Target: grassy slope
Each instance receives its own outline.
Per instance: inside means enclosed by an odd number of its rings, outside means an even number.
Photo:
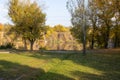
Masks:
[[[47,53],[39,54],[37,53],[33,54],[0,54],[0,78],[2,78],[6,80],[14,80],[18,78],[20,78],[20,80],[120,80],[120,50],[99,50],[95,51],[89,51],[87,56],[83,56],[80,54],[67,54]]]

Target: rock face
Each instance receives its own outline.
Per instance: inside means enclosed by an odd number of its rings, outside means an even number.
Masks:
[[[1,23],[0,24],[0,45],[2,45],[2,41],[3,35],[2,29],[3,27]]]
[[[44,39],[38,40],[36,41],[33,47],[34,50],[39,50],[40,48],[44,48],[48,49],[47,48],[51,50],[69,50],[67,49],[71,50],[75,50],[79,47],[81,46],[78,46],[77,48],[77,44],[75,40],[71,34],[70,31],[65,31],[67,32],[58,32],[52,33],[52,34],[48,36],[44,35],[43,38]],[[24,50],[28,49],[27,50],[31,49],[30,48],[30,43],[26,40],[25,42],[21,37],[17,37],[15,39],[12,37],[16,37],[14,35],[7,35],[5,31],[6,30],[2,30],[3,29],[3,25],[1,23],[0,26],[2,26],[2,27],[0,31],[0,46],[3,45],[7,44],[8,43],[12,43],[14,44],[14,48]]]
[[[3,34],[4,34],[1,30],[0,33],[0,45],[2,45],[3,41]]]
[[[4,43],[8,40],[5,39],[5,35],[4,28],[3,24],[0,23],[0,45],[4,45]]]

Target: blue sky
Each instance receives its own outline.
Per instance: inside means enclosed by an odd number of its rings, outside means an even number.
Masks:
[[[59,24],[61,24],[65,26],[70,26],[71,24],[70,19],[70,15],[66,7],[66,1],[68,0],[40,0],[39,3],[41,2],[41,6],[43,3],[45,8],[43,8],[45,13],[47,14],[46,19],[46,24],[49,25],[53,26]],[[0,0],[0,23],[4,23],[2,24],[7,23],[11,23],[8,15],[6,14],[8,13],[7,8],[8,0]]]

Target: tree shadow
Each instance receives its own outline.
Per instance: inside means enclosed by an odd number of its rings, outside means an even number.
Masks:
[[[118,51],[119,50],[113,52],[115,53],[110,52],[112,51],[107,52],[109,51],[104,51],[100,53],[99,52],[95,53],[97,52],[88,53],[87,56],[82,56],[78,54],[75,54],[69,57],[68,59],[71,60],[76,63],[80,65],[86,66],[90,68],[96,69],[96,70],[104,72],[103,73],[103,74],[102,76],[98,75],[100,76],[97,75],[85,73],[82,72],[83,76],[84,77],[89,79],[84,79],[87,80],[111,80],[109,79],[115,80],[119,80],[120,78],[120,66],[119,68],[120,64],[120,50]],[[72,73],[76,75],[76,73],[81,75],[81,72],[77,71],[76,71]]]
[[[103,76],[100,76],[92,74],[86,73],[82,73],[83,74],[85,75],[83,76],[87,78],[88,77],[90,78],[87,80],[102,80],[101,77],[102,77],[107,80],[110,79],[119,80],[120,78],[120,66],[119,68],[120,64],[120,50],[114,51],[116,50],[106,50],[100,51],[102,50],[98,51],[96,49],[94,53],[94,51],[89,51],[87,55],[88,56],[82,56],[82,54],[67,54],[63,53],[65,54],[61,53],[63,54],[57,53],[44,53],[46,56],[38,55],[40,56],[36,55],[32,55],[29,57],[34,57],[40,59],[41,59],[41,56],[42,56],[43,59],[50,59],[57,58],[61,60],[61,61],[64,60],[69,60],[79,65],[85,66],[91,68],[95,69],[96,70],[104,72]],[[80,73],[82,72],[76,71],[74,72],[73,73],[73,74],[77,73],[82,74]]]
[[[119,65],[120,67],[119,61],[120,63],[120,53],[111,54],[109,53],[105,54],[107,53],[103,54],[95,54],[97,53],[93,54],[88,53],[88,55],[86,56],[82,56],[78,54],[73,55],[68,58],[70,60],[74,61],[76,63],[81,65],[86,66],[97,69],[97,70],[106,71],[110,71],[111,68],[111,71],[115,70],[113,71],[118,71],[118,67],[120,71]]]
[[[88,73],[78,71],[74,71],[70,73],[73,73],[71,74],[77,77],[77,80],[120,80],[120,77],[119,76],[115,76],[113,77],[112,75],[108,75],[105,73],[101,75],[94,74]]]
[[[63,53],[45,53],[41,52],[43,53],[35,53],[31,55],[27,55],[25,56],[33,57],[39,59],[46,59],[44,60],[50,59],[57,58],[61,60],[67,59],[67,56],[68,58],[71,54],[72,56],[72,53],[67,53],[69,54]]]
[[[57,74],[52,72],[47,72],[47,73],[43,75],[43,76],[38,79],[41,80],[76,80],[74,79],[61,74]]]
[[[43,59],[47,60],[51,59],[56,58],[60,59],[61,61],[64,60],[69,60],[73,61],[73,62],[81,65],[86,66],[97,69],[97,70],[106,71],[110,71],[111,68],[111,71],[118,71],[119,65],[120,67],[119,61],[120,63],[120,50],[118,51],[117,49],[117,52],[110,54],[112,53],[108,53],[105,51],[101,52],[101,51],[96,52],[98,51],[92,52],[94,51],[89,51],[86,56],[84,56],[80,53],[81,54],[77,53],[43,53],[41,54],[37,53],[33,55],[28,55],[26,56],[33,57],[39,59]],[[105,67],[107,66],[108,68]],[[112,69],[113,68],[115,69]]]
[[[39,68],[33,68],[25,65],[21,65],[17,63],[13,63],[8,61],[2,60],[0,60],[0,80],[75,80],[66,76],[50,72],[47,73],[43,70]]]
[[[38,69],[30,67],[25,65],[21,65],[17,63],[13,63],[8,61],[2,60],[0,60],[0,77],[4,79],[2,80],[16,80],[18,78],[19,79],[20,77],[20,80],[34,80],[39,76],[40,76],[45,72],[41,69]]]
[[[78,80],[106,80],[103,75],[99,75],[87,73],[78,71],[74,71],[70,73],[72,73],[72,75],[76,76]]]

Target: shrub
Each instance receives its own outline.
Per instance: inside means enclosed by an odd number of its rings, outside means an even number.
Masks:
[[[47,50],[47,48],[45,47],[40,47],[39,50]]]
[[[2,45],[1,44],[0,49],[12,49],[14,45],[12,44],[14,43],[7,43],[6,45]]]

